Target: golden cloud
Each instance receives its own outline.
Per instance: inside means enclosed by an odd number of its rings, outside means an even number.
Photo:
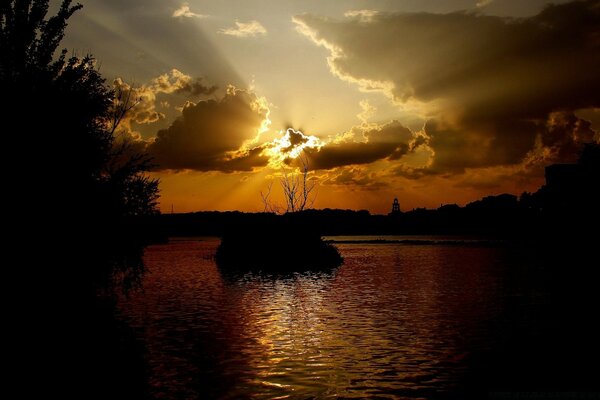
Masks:
[[[186,170],[231,172],[236,171],[249,171],[256,167],[265,166],[270,159],[263,154],[263,146],[249,146],[262,131],[269,112],[265,101],[249,91],[230,87],[225,96],[218,100],[207,100],[188,104],[182,111],[182,115],[167,128],[158,132],[155,139],[146,147],[160,170]]]
[[[344,80],[355,83],[361,90],[378,90],[386,94],[396,105],[419,104],[429,118],[421,139],[430,149],[432,161],[424,170],[398,165],[397,170],[428,174],[449,174],[464,173],[465,169],[526,164],[543,153],[546,163],[571,160],[585,141],[596,140],[591,126],[574,115],[572,110],[600,107],[600,0],[586,0],[547,7],[537,15],[528,18],[510,19],[467,12],[457,12],[446,14],[414,13],[369,13],[367,22],[364,13],[353,13],[340,20],[307,14],[294,17],[298,30],[315,43],[329,50],[328,62],[332,73]],[[362,152],[362,164],[383,157],[386,152],[381,146],[353,145],[346,150],[356,153]],[[347,152],[325,146],[320,150],[325,159],[347,163]],[[547,124],[560,116],[562,122],[552,128]],[[327,166],[336,167],[336,163],[330,162]]]

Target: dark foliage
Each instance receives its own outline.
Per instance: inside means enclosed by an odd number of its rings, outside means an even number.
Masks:
[[[251,270],[282,273],[303,270],[317,270],[334,268],[340,266],[344,260],[335,246],[322,240],[318,232],[311,227],[304,224],[301,218],[296,218],[295,212],[278,217],[266,219],[259,225],[242,225],[225,233],[216,254],[217,265],[225,270]]]
[[[67,0],[63,1],[57,14],[46,19],[48,0],[3,2],[0,11],[0,87],[6,102],[2,114],[11,120],[12,129],[4,128],[8,149],[20,153],[11,185],[21,211],[42,231],[60,225],[61,231],[81,241],[77,247],[85,256],[94,255],[94,260],[87,268],[86,279],[94,279],[95,285],[106,287],[114,276],[123,276],[123,262],[130,259],[130,250],[122,254],[124,248],[143,245],[144,241],[134,223],[135,218],[157,214],[158,182],[143,174],[152,166],[147,155],[135,151],[125,139],[115,137],[114,132],[127,106],[114,101],[116,94],[107,84],[95,66],[95,60],[90,56],[68,58],[65,50],[55,57],[69,17],[82,6]],[[136,261],[130,265],[130,269],[139,271],[140,263]]]
[[[4,190],[11,205],[11,223],[4,228],[13,236],[15,259],[13,267],[21,276],[11,281],[19,285],[19,293],[34,295],[19,313],[27,322],[19,325],[21,340],[29,335],[15,364],[21,365],[27,380],[19,389],[17,397],[106,398],[137,398],[145,396],[143,374],[133,366],[143,362],[126,327],[114,313],[114,289],[133,285],[139,280],[143,269],[141,255],[148,238],[145,232],[157,212],[158,182],[144,174],[151,165],[148,157],[135,151],[123,138],[114,137],[115,128],[123,114],[123,105],[115,101],[116,93],[108,87],[91,56],[67,56],[67,50],[56,54],[69,19],[82,5],[63,0],[56,14],[48,17],[49,0],[3,0],[0,4],[0,83],[3,150],[12,156],[3,158],[4,173]],[[30,396],[32,383],[43,392],[43,396]]]

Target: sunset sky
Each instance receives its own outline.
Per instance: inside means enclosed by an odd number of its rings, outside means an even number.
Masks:
[[[293,157],[304,153],[319,191],[314,207],[367,209],[374,213],[387,213],[395,196],[404,210],[450,203],[464,204],[490,194],[533,192],[543,183],[543,167],[551,163],[575,161],[582,142],[600,141],[600,0],[575,2],[531,0],[310,0],[294,1],[272,0],[82,0],[83,10],[72,17],[63,45],[78,54],[93,53],[106,80],[122,90],[132,90],[140,101],[122,124],[119,133],[147,149],[157,164],[154,174],[161,179],[161,211],[232,210],[263,211],[260,193],[274,180],[273,201],[280,201],[279,176],[297,165]]]

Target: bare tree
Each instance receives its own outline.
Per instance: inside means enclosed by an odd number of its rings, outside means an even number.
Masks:
[[[280,180],[280,184],[283,191],[285,202],[285,208],[286,212],[296,212],[311,208],[316,200],[316,181],[309,179],[309,165],[307,157],[302,154],[299,158],[301,165],[301,170],[299,174],[294,171],[283,170],[283,176]],[[271,212],[278,213],[283,208],[269,201],[269,197],[271,193],[273,182],[271,182],[268,187],[266,194],[261,191],[261,196],[265,212]]]
[[[300,207],[299,211],[313,207],[315,201],[317,196],[317,192],[315,192],[316,186],[316,180],[310,180],[308,176],[309,166],[308,160],[305,155],[301,155],[300,160],[302,164],[302,191],[300,199]]]
[[[273,202],[269,199],[272,190],[273,182],[274,181],[271,181],[268,186],[266,193],[260,192],[261,198],[264,208],[263,207],[263,212],[267,213],[271,213],[280,214],[281,210],[281,207],[277,204]]]
[[[289,173],[285,169],[283,172],[284,176],[280,179],[280,184],[282,188],[286,205],[286,212],[293,212],[297,211],[298,199],[298,189],[300,182],[300,178],[293,173]]]

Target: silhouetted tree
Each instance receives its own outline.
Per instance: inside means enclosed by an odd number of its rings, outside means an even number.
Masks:
[[[274,203],[269,199],[272,189],[272,181],[269,185],[266,193],[260,192],[261,198],[264,208],[263,212],[270,212],[278,214],[284,208],[286,212],[300,212],[312,208],[316,198],[316,182],[309,179],[309,167],[307,158],[301,155],[298,159],[300,162],[300,173],[290,172],[284,169],[282,178],[280,178],[280,183],[283,193],[285,201],[285,208]]]
[[[263,212],[267,213],[280,214],[281,212],[281,207],[276,203],[270,200],[270,196],[272,192],[273,182],[270,182],[267,188],[266,192],[263,193],[263,191],[260,192],[261,200],[263,203]]]
[[[49,0],[1,0],[0,5],[0,84],[3,151],[13,156],[3,158],[3,193],[7,194],[15,222],[5,229],[18,240],[13,270],[22,271],[24,276],[12,282],[24,284],[18,292],[39,297],[24,313],[32,325],[29,330],[36,333],[35,340],[28,341],[23,359],[30,360],[40,374],[26,373],[28,381],[42,388],[46,397],[60,393],[59,398],[141,398],[144,393],[143,371],[135,378],[138,354],[122,332],[112,300],[115,278],[128,285],[139,279],[143,266],[141,256],[144,244],[140,221],[156,212],[158,182],[144,174],[150,166],[150,159],[129,141],[115,137],[115,130],[134,100],[113,91],[100,74],[92,56],[68,57],[66,49],[57,54],[69,18],[82,7],[67,0],[62,1],[56,14],[48,17]]]
[[[19,203],[30,215],[35,209],[34,218],[48,223],[58,223],[87,241],[79,248],[96,255],[95,278],[112,272],[110,265],[124,258],[111,253],[112,249],[124,247],[123,240],[132,240],[136,233],[132,231],[131,218],[155,214],[158,196],[158,181],[144,174],[151,166],[149,157],[124,138],[116,139],[115,130],[127,112],[135,103],[128,93],[115,92],[108,86],[96,67],[93,56],[67,57],[67,51],[63,50],[55,57],[69,19],[82,5],[63,0],[57,14],[47,18],[49,0],[2,1],[0,8],[0,86],[6,105],[3,112],[16,128],[8,136],[8,149],[20,152],[26,169],[35,173],[21,173],[11,182]],[[57,219],[45,220],[51,212]]]
[[[316,199],[316,195],[312,194],[317,184],[313,181],[309,181],[308,176],[308,159],[302,155],[299,158],[301,165],[301,171],[300,175],[285,175],[281,182],[287,205],[287,210],[292,212],[297,211],[303,211],[308,208],[311,208]]]

